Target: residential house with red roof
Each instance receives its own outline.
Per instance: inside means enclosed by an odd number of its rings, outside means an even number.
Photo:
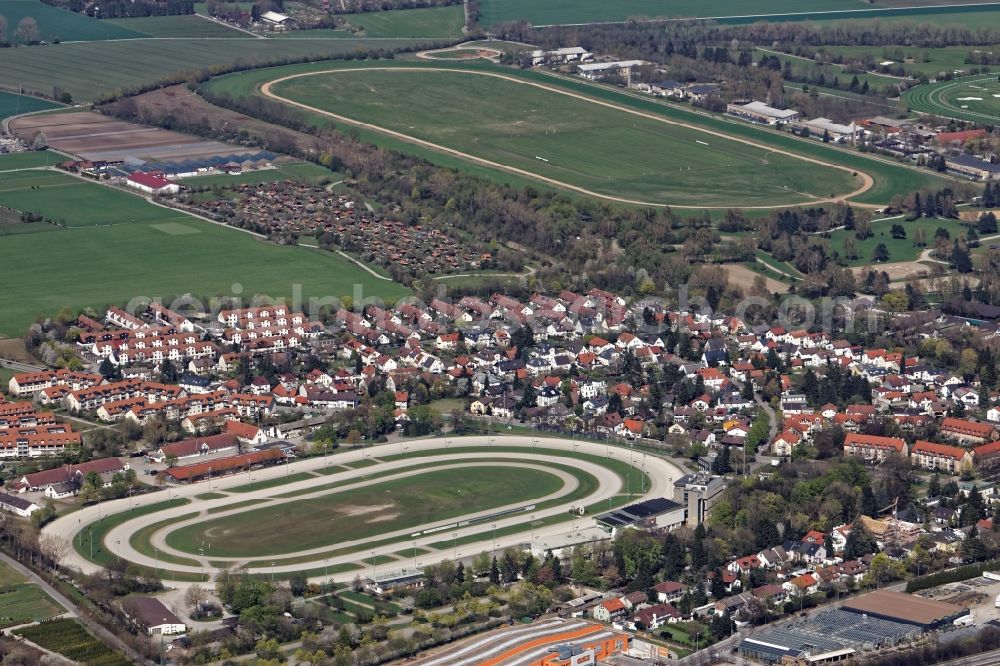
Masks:
[[[970,445],[976,445],[1000,439],[1000,434],[994,424],[979,422],[951,417],[947,417],[942,420],[940,431],[942,437],[955,441],[960,444]]]
[[[867,463],[874,464],[882,463],[891,455],[908,456],[908,446],[902,438],[888,437],[861,434],[851,432],[846,435],[844,443],[844,455],[857,458]]]
[[[954,474],[959,473],[965,469],[972,469],[974,464],[973,452],[964,448],[922,440],[918,440],[911,449],[911,461],[921,468],[930,470],[943,471]]]
[[[603,601],[594,608],[593,615],[596,620],[607,623],[613,622],[626,616],[628,611],[624,602],[619,598],[614,598]]]

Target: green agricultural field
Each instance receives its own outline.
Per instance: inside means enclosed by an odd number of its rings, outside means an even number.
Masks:
[[[204,17],[195,15],[179,15],[177,16],[161,16],[104,20],[103,23],[114,25],[152,37],[165,38],[204,38],[213,37],[253,39],[252,35]]]
[[[296,78],[277,84],[272,90],[283,97],[480,158],[610,197],[621,197],[637,202],[695,206],[738,206],[791,204],[847,193],[859,188],[861,182],[846,171],[833,169],[660,120],[643,117],[523,83],[462,70],[444,71],[401,70],[397,69],[350,71]],[[723,187],[706,190],[706,181],[725,183]]]
[[[237,6],[241,9],[249,12],[255,2],[250,1],[230,2],[226,0],[226,4],[230,6]],[[194,9],[197,14],[208,15],[208,2],[194,2]]]
[[[32,151],[18,153],[0,154],[0,172],[48,166],[53,166],[66,159],[66,158],[56,153],[49,151]]]
[[[126,666],[132,662],[124,656],[116,653],[97,639],[90,635],[76,619],[61,618],[16,630],[16,634],[46,649],[60,654],[77,663],[97,666]]]
[[[55,85],[70,93],[76,101],[89,101],[116,90],[154,83],[163,79],[237,62],[272,62],[278,59],[307,57],[317,60],[355,52],[379,49],[389,50],[427,43],[418,40],[327,39],[311,40],[283,39],[138,39],[125,41],[64,44],[24,48],[0,49],[0,86],[15,89],[21,84],[26,91],[49,95]]]
[[[860,10],[838,14],[803,14],[783,16],[780,20],[784,22],[793,21],[806,21],[821,22],[825,25],[834,26],[851,26],[877,20],[881,24],[892,24],[915,27],[923,25],[961,29],[975,29],[987,26],[995,26],[1000,19],[1000,5],[991,0],[991,2],[961,6],[928,6],[892,9],[875,12]],[[746,23],[746,19],[725,19],[723,23]],[[934,0],[931,4],[944,5],[945,3]]]
[[[94,226],[108,226],[152,222],[184,221],[191,218],[182,212],[151,205],[142,198],[130,193],[95,184],[67,174],[54,171],[36,170],[0,171],[0,205],[23,212],[36,213],[49,220],[72,229]],[[4,165],[0,159],[0,169]]]
[[[870,5],[861,6],[856,0],[759,0],[751,4],[740,0],[626,0],[610,3],[593,0],[548,0],[544,2],[529,0],[482,0],[480,23],[486,27],[499,22],[525,20],[536,26],[624,21],[631,18],[658,19],[683,18],[716,18],[725,23],[746,23],[760,20],[783,21],[820,20],[842,18],[927,17],[969,11],[964,7],[926,7],[926,0],[877,0]],[[938,5],[956,4],[945,1],[932,3]]]
[[[353,32],[348,28],[308,30],[299,30],[277,33],[271,37],[281,39],[354,38],[410,38],[443,39],[452,40],[461,38],[464,21],[464,11],[461,4],[451,6],[342,14],[337,17],[345,20],[350,27],[361,32]]]
[[[60,108],[60,105],[41,99],[4,91],[0,91],[0,119],[19,114],[50,109]],[[50,89],[47,94],[52,94]]]
[[[244,557],[278,555],[294,550],[303,550],[355,540],[447,519],[479,510],[485,510],[536,498],[556,492],[563,486],[560,478],[536,469],[483,465],[462,469],[459,475],[452,469],[441,469],[311,499],[292,501],[281,505],[248,510],[229,516],[208,520],[170,532],[167,537],[167,544],[186,552],[196,552],[203,542],[211,542],[211,555],[217,557]]]
[[[63,612],[40,588],[30,582],[11,567],[5,564],[0,564],[0,628],[35,621],[39,621],[50,618]]]
[[[935,84],[925,84],[909,90],[905,95],[905,101],[914,110],[947,117],[991,124],[1000,120],[1000,85],[997,74],[987,75],[982,74]]]
[[[61,308],[102,307],[110,303],[123,303],[136,296],[167,297],[190,292],[199,295],[231,294],[234,283],[241,285],[244,299],[259,294],[288,298],[299,292],[306,298],[341,297],[352,293],[358,284],[363,294],[392,301],[408,292],[396,283],[376,279],[337,254],[305,248],[273,245],[241,232],[146,203],[142,198],[92,183],[72,179],[72,186],[63,180],[71,177],[52,172],[52,185],[33,190],[20,189],[21,181],[8,179],[25,174],[37,179],[37,171],[0,173],[0,205],[43,211],[76,226],[113,222],[117,225],[62,229],[50,226],[48,232],[5,235],[0,240],[0,265],[17,272],[22,283],[33,287],[0,290],[0,333],[20,336],[37,316],[54,316]],[[76,202],[74,211],[69,200]]]
[[[22,583],[11,586],[0,588],[0,627],[5,627],[48,619],[65,612],[35,585],[30,583]]]
[[[22,19],[30,17],[36,20],[40,39],[48,42],[63,41],[93,41],[135,38],[145,36],[140,32],[89,17],[84,14],[65,10],[45,4],[37,0],[4,0],[0,5],[0,13],[6,18],[7,26],[6,41],[16,42],[15,32],[18,24]],[[32,51],[39,47],[32,47]]]
[[[853,230],[838,230],[832,233],[829,242],[829,252],[837,252],[843,257],[845,240],[849,237],[853,239],[859,255],[858,259],[844,262],[849,266],[876,266],[871,260],[874,249],[879,243],[884,243],[889,251],[889,262],[898,262],[915,261],[924,249],[933,246],[936,232],[940,228],[947,230],[952,240],[966,234],[968,227],[955,220],[921,218],[913,221],[906,221],[900,218],[896,219],[876,221],[872,225],[873,236],[862,241],[855,238]],[[891,234],[891,226],[899,223],[905,230],[907,235],[906,239],[894,239]],[[927,246],[916,247],[913,242],[917,229],[923,229]]]

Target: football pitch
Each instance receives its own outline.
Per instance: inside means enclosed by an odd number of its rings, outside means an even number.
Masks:
[[[735,140],[723,135],[507,75],[473,70],[390,67],[368,67],[297,76],[276,82],[263,92],[407,142],[584,193],[633,204],[702,207],[739,206],[778,206],[833,199],[868,189],[864,180],[853,171],[791,155],[762,143]],[[717,188],[705,189],[705,182],[721,183]]]

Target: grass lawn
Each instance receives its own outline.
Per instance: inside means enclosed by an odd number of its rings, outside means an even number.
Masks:
[[[36,213],[48,220],[75,229],[83,227],[104,226],[152,222],[181,222],[191,218],[182,212],[151,205],[139,196],[101,185],[55,171],[25,170],[0,172],[0,204],[18,211]]]
[[[871,258],[874,248],[880,243],[884,243],[889,251],[889,262],[915,261],[922,251],[933,245],[937,228],[947,229],[951,239],[966,235],[968,227],[956,220],[944,219],[930,219],[922,218],[912,221],[900,219],[876,221],[872,225],[873,236],[861,241],[854,239],[859,256],[856,260],[844,262],[850,266],[864,266],[872,264]],[[849,237],[854,238],[854,232],[842,229],[832,233],[829,242],[830,252],[836,251],[843,255],[844,240]],[[894,239],[891,234],[891,228],[895,223],[903,226],[907,233],[907,239]],[[923,228],[927,245],[923,247],[914,247],[913,240],[917,228]]]
[[[428,406],[433,413],[438,416],[449,415],[455,412],[465,412],[466,399],[460,398],[445,398],[431,401]]]
[[[231,487],[228,491],[239,493],[251,492],[262,489],[273,488],[314,477],[311,472],[299,472],[263,481],[254,481],[235,487]],[[254,474],[251,471],[251,480]]]
[[[927,189],[941,189],[954,180],[925,170],[911,167],[893,160],[876,158],[856,152],[848,147],[841,147],[750,124],[727,116],[696,112],[686,105],[664,103],[639,94],[634,95],[606,86],[588,83],[576,77],[562,77],[531,71],[519,71],[484,63],[450,63],[443,61],[425,63],[420,61],[396,62],[383,61],[374,64],[381,68],[395,65],[413,67],[446,67],[464,70],[498,72],[561,87],[570,91],[681,122],[761,143],[868,173],[875,179],[874,187],[854,200],[863,203],[886,204],[895,193]],[[440,165],[464,170],[515,186],[538,185],[538,181],[473,163],[369,130],[358,128],[357,133],[362,139],[390,149],[408,152]],[[356,61],[351,63],[321,62],[271,68],[214,78],[205,86],[215,93],[227,93],[235,97],[255,94],[261,84],[289,74],[324,71],[341,67],[359,67],[365,65]]]
[[[378,566],[397,561],[397,558],[389,555],[377,555],[374,557],[367,557],[362,559],[361,562],[371,566]]]
[[[344,19],[353,27],[364,29],[360,36],[386,38],[461,38],[464,19],[464,10],[461,4],[451,6],[397,10],[340,15]],[[283,33],[289,35],[308,34],[308,30]]]
[[[916,110],[948,117],[990,124],[1000,120],[1000,84],[997,80],[997,75],[980,74],[947,82],[926,84],[908,90],[904,97],[908,105]]]
[[[0,119],[19,114],[29,112],[60,108],[61,106],[50,101],[24,95],[4,91],[0,91]],[[48,91],[50,95],[52,91]]]
[[[0,85],[15,89],[22,84],[24,90],[50,95],[54,85],[70,92],[76,101],[91,101],[114,90],[155,83],[167,77],[181,78],[185,74],[215,66],[238,62],[257,62],[263,64],[287,57],[308,57],[316,61],[342,54],[378,49],[390,50],[420,43],[418,40],[372,40],[371,38],[297,40],[297,39],[136,39],[103,43],[83,43],[0,49]],[[6,10],[6,4],[20,4],[20,0],[5,4],[3,9],[12,26],[17,24]],[[61,14],[72,15],[71,13],[53,9]]]
[[[105,544],[104,539],[111,529],[131,519],[152,514],[161,510],[188,504],[189,500],[181,498],[163,501],[119,513],[82,527],[73,540],[73,546],[81,556],[101,566],[107,566],[117,559],[116,544]],[[162,567],[159,571],[161,576],[172,580],[201,582],[207,579],[205,575],[166,571]],[[144,574],[154,574],[153,567],[136,567]]]
[[[850,0],[759,0],[751,4],[738,0],[673,0],[666,2],[659,0],[622,0],[612,3],[601,2],[597,0],[548,0],[543,3],[530,0],[482,0],[480,24],[486,26],[499,22],[525,20],[535,25],[567,24],[621,21],[631,18],[721,17],[753,14],[758,15],[777,13],[857,9],[858,3]]]
[[[272,91],[287,98],[479,157],[610,196],[671,205],[716,206],[791,204],[848,192],[861,184],[849,171],[837,170],[681,126],[639,116],[514,81],[485,76],[469,70],[442,71],[390,70],[348,71],[297,78],[277,84]],[[705,189],[705,182],[725,182],[725,187]]]
[[[195,15],[178,15],[174,16],[158,16],[104,20],[103,23],[116,26],[138,32],[151,37],[168,38],[200,38],[213,37],[253,39],[253,37],[245,32],[229,27],[225,24]]]
[[[433,551],[424,548],[419,547],[415,548],[408,548],[393,553],[398,557],[402,559],[409,558],[426,554]]]
[[[20,336],[37,316],[53,316],[62,308],[102,307],[112,303],[121,304],[137,296],[168,297],[189,293],[205,298],[232,291],[234,283],[241,286],[244,299],[259,294],[286,299],[300,290],[305,300],[298,306],[309,310],[308,298],[348,296],[359,284],[363,294],[391,301],[408,293],[401,285],[375,278],[333,252],[266,243],[241,232],[148,204],[142,198],[56,173],[0,172],[0,204],[23,210],[35,210],[76,225],[114,222],[117,226],[91,226],[80,229],[61,229],[49,226],[46,233],[13,234],[0,237],[0,264],[17,273],[33,289],[8,289],[0,292],[0,333]],[[22,176],[40,184],[40,189],[24,190]],[[98,266],[113,267],[114,271],[96,270]]]
[[[831,91],[836,93],[845,92],[850,92],[849,87],[854,77],[858,79],[859,89],[866,81],[873,90],[884,90],[890,92],[894,95],[898,94],[896,87],[900,80],[891,77],[865,73],[849,73],[844,71],[844,66],[834,63],[822,64],[805,60],[799,57],[788,55],[777,55],[774,51],[768,50],[755,49],[755,61],[760,60],[761,56],[766,55],[776,56],[782,63],[790,63],[794,78],[804,77],[815,80],[819,73],[823,75]]]
[[[858,58],[870,57],[875,64],[886,61],[892,61],[901,65],[908,74],[914,75],[923,73],[933,77],[942,72],[951,72],[958,69],[966,69],[973,66],[965,63],[967,55],[981,51],[995,53],[1000,46],[953,46],[938,48],[922,48],[902,46],[821,46],[818,51],[841,55],[845,57]],[[906,59],[913,59],[913,62],[905,62]]]
[[[916,27],[922,25],[930,24],[936,27],[946,27],[962,29],[974,29],[997,24],[1000,19],[1000,8],[995,4],[995,0],[988,0],[985,7],[980,7],[970,3],[966,6],[938,7],[929,6],[892,9],[875,13],[859,11],[844,14],[814,15],[804,14],[782,17],[782,21],[820,21],[827,25],[836,26],[852,26],[875,20],[882,24],[890,23]],[[930,5],[946,5],[938,0],[930,0]],[[745,20],[726,20],[725,23],[746,22]],[[913,5],[918,4],[912,0],[903,0]]]
[[[343,599],[351,601],[363,605],[372,607],[381,612],[389,610],[396,612],[402,611],[402,608],[397,604],[380,599],[364,593],[355,592],[352,590],[342,590],[336,594]]]
[[[228,496],[228,493],[216,492],[211,492],[209,493],[204,493],[196,495],[195,494],[195,498],[201,500],[211,500],[223,498]]]
[[[24,18],[31,17],[37,22],[40,39],[49,42],[60,41],[94,41],[141,37],[142,33],[127,28],[89,17],[82,13],[68,11],[42,3],[38,0],[4,0],[0,5],[0,14],[5,15],[7,28],[6,41],[15,41],[14,33],[19,22]],[[30,47],[26,50],[33,51],[39,47]]]
[[[245,557],[279,555],[293,550],[303,550],[360,539],[539,497],[558,491],[562,484],[558,477],[540,470],[484,465],[462,469],[458,479],[454,469],[441,469],[316,498],[290,501],[278,507],[259,508],[205,521],[175,530],[167,536],[167,544],[186,552],[195,552],[203,541],[212,541],[212,555],[216,557]]]
[[[769,254],[765,252],[758,250],[755,254],[767,267],[771,268],[776,277],[785,277],[780,274],[783,273],[795,276],[801,276],[800,272],[786,262],[779,261]]]
[[[317,182],[323,180],[337,181],[341,179],[341,175],[326,168],[309,162],[296,162],[281,165],[275,168],[251,171],[234,175],[214,175],[194,177],[178,180],[182,184],[195,188],[201,187],[218,188],[234,187],[245,184],[254,184],[269,183],[284,180],[290,180],[306,182]]]
[[[0,172],[48,166],[53,166],[58,163],[64,161],[65,158],[53,152],[47,151],[36,151],[4,154],[0,154]]]

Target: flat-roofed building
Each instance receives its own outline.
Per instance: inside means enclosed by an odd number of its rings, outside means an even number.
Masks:
[[[753,101],[745,104],[731,103],[727,105],[727,113],[761,124],[774,125],[781,125],[790,123],[799,119],[802,115],[796,110],[778,109],[757,101]]]

